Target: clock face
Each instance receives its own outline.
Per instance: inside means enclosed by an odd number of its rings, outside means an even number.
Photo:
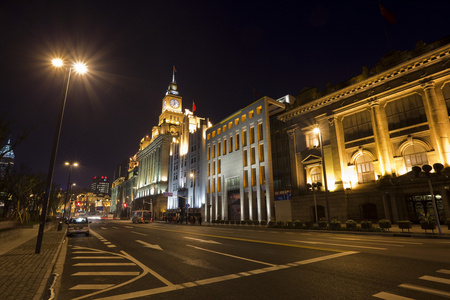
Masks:
[[[171,107],[174,108],[178,108],[179,106],[179,101],[176,99],[171,99],[170,102]]]

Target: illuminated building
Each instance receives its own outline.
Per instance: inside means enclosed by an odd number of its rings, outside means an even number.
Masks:
[[[95,176],[92,181],[91,186],[90,192],[96,194],[110,194],[110,182],[107,176]]]
[[[15,156],[10,144],[10,139],[9,139],[6,145],[1,149],[0,154],[0,179],[3,179],[6,175],[7,173],[12,171],[12,168],[14,164]]]
[[[205,141],[204,137],[207,128],[211,126],[209,120],[195,116],[193,112],[186,109],[181,124],[179,135],[173,137],[170,152],[169,177],[168,192],[169,192],[167,208],[168,210],[168,216],[172,221],[174,217],[183,218],[187,215],[199,217],[203,214],[201,208],[204,208],[206,195],[205,194],[206,189],[203,170],[203,165],[205,165]]]
[[[376,66],[370,69],[363,67],[362,73],[341,84],[318,91],[314,88],[306,89],[296,97],[296,103],[279,117],[289,128],[292,171],[293,196],[290,202],[293,220],[314,220],[313,194],[308,189],[308,184],[327,181],[330,194],[330,216],[344,222],[348,219],[361,220],[377,220],[385,218],[395,221],[409,219],[418,223],[419,218],[428,214],[434,215],[430,208],[431,198],[429,186],[411,171],[413,166],[432,165],[440,162],[445,168],[442,176],[433,176],[433,186],[441,219],[450,216],[449,192],[450,183],[444,175],[449,173],[450,159],[450,124],[449,120],[450,98],[450,38],[427,45],[420,41],[412,51],[392,51],[385,55]],[[317,126],[322,132],[325,163],[327,178],[323,178],[319,139],[313,131]],[[325,216],[325,192],[317,193],[319,217]]]
[[[169,166],[171,144],[174,137],[178,137],[181,129],[181,125],[184,115],[182,111],[182,98],[179,94],[175,78],[175,72],[172,79],[165,96],[162,100],[162,111],[159,118],[158,126],[153,126],[151,136],[144,137],[141,141],[139,150],[136,156],[139,163],[139,172],[137,176],[136,183],[137,192],[135,202],[135,208],[143,209],[147,204],[152,206],[154,218],[161,219],[165,217],[167,206],[167,194],[168,188]]]
[[[279,187],[290,188],[290,183],[283,184],[278,180],[274,178],[272,149],[273,145],[271,141],[273,137],[270,119],[284,111],[286,102],[292,101],[292,96],[287,96],[275,101],[268,97],[264,97],[245,107],[210,128],[206,132],[206,167],[205,171],[206,189],[206,204],[207,220],[231,220],[235,221],[248,220],[268,221],[275,217],[274,188],[274,180]],[[286,139],[288,135],[283,135]]]

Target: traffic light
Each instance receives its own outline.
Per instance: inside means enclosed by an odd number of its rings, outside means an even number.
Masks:
[[[127,207],[127,203],[124,203],[123,206],[125,209]]]
[[[79,206],[82,204],[79,202],[77,202],[76,205]]]

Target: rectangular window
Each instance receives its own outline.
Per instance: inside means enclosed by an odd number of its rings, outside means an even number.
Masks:
[[[244,187],[248,187],[248,170],[244,170],[244,174],[243,183]]]
[[[242,123],[246,121],[246,116],[244,113],[241,117],[241,123]]]
[[[221,132],[221,128],[218,128],[217,131],[218,136]]]
[[[210,140],[210,134],[207,134],[207,140]]]
[[[260,144],[259,147],[259,162],[264,162],[264,144]]]
[[[229,137],[229,152],[230,154],[233,150],[233,137]]]
[[[214,143],[212,153],[212,158],[215,158],[216,152],[216,146]]]
[[[249,119],[252,119],[254,115],[254,111],[253,110],[249,112]]]
[[[264,166],[260,166],[260,184],[263,185],[265,184],[265,168]]]
[[[235,150],[239,150],[240,143],[239,138],[239,133],[236,134],[235,146]]]
[[[225,138],[223,141],[223,154],[224,156],[227,152],[227,141]]]
[[[262,108],[260,105],[258,108],[257,106],[256,112],[257,110],[257,115],[259,115],[261,113],[262,109]]]
[[[258,125],[258,141],[262,141],[263,139],[263,125],[264,124],[260,123]]]
[[[218,142],[217,151],[217,156],[218,158],[221,154],[221,144],[222,143]]]
[[[228,129],[231,129],[232,127],[232,122],[229,122],[228,127]]]
[[[251,170],[251,184],[252,186],[256,186],[256,170],[257,169],[253,168]]]
[[[216,183],[215,178],[212,179],[212,184],[211,189],[212,187],[212,193],[216,192],[215,191],[215,187],[216,189],[215,185],[215,181]]]
[[[212,137],[214,138],[216,133],[214,130],[212,133]]]
[[[207,165],[207,176],[210,176],[210,162],[208,162]]]
[[[221,172],[221,162],[220,158],[217,162],[217,174],[220,174]]]
[[[208,179],[207,189],[207,193],[210,193],[210,188],[211,180]]]
[[[212,147],[208,146],[207,153],[207,160],[210,160],[210,151],[211,149],[210,148]]]
[[[236,118],[234,122],[236,127],[238,124],[239,126],[239,118]]]
[[[251,155],[250,153],[251,159],[251,163],[252,165],[255,164],[255,156],[256,158],[255,153],[255,147],[251,147]]]
[[[215,175],[215,171],[216,163],[217,162],[213,161],[212,170],[212,175]]]
[[[306,147],[310,149],[319,147],[319,138],[318,134],[317,134],[313,132],[310,132],[306,134]]]
[[[247,146],[247,132],[248,131],[244,130],[242,132],[242,145],[243,147]]]
[[[351,115],[345,116],[342,122],[344,131],[344,137],[346,142],[367,137],[373,136],[373,131],[370,112],[366,110]]]
[[[254,127],[251,127],[250,130],[250,144],[253,144],[255,142],[255,138]]]
[[[243,150],[243,165],[244,167],[247,166],[248,163],[247,158],[247,150]]]
[[[227,127],[225,124],[222,129],[225,134]]]
[[[221,192],[221,179],[219,176],[217,179],[217,192]]]

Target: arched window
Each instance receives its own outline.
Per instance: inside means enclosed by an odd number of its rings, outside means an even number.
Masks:
[[[369,155],[365,154],[359,156],[356,160],[356,167],[358,175],[358,182],[361,183],[369,182],[375,180],[375,177],[373,163],[372,159]]]
[[[321,168],[317,167],[313,167],[315,168],[312,168],[310,173],[311,177],[311,183],[323,182],[322,181],[322,175]]]
[[[404,150],[403,154],[405,165],[407,172],[411,171],[413,166],[421,166],[427,164],[428,164],[428,160],[426,150],[422,145],[416,144],[414,144],[409,146]]]

